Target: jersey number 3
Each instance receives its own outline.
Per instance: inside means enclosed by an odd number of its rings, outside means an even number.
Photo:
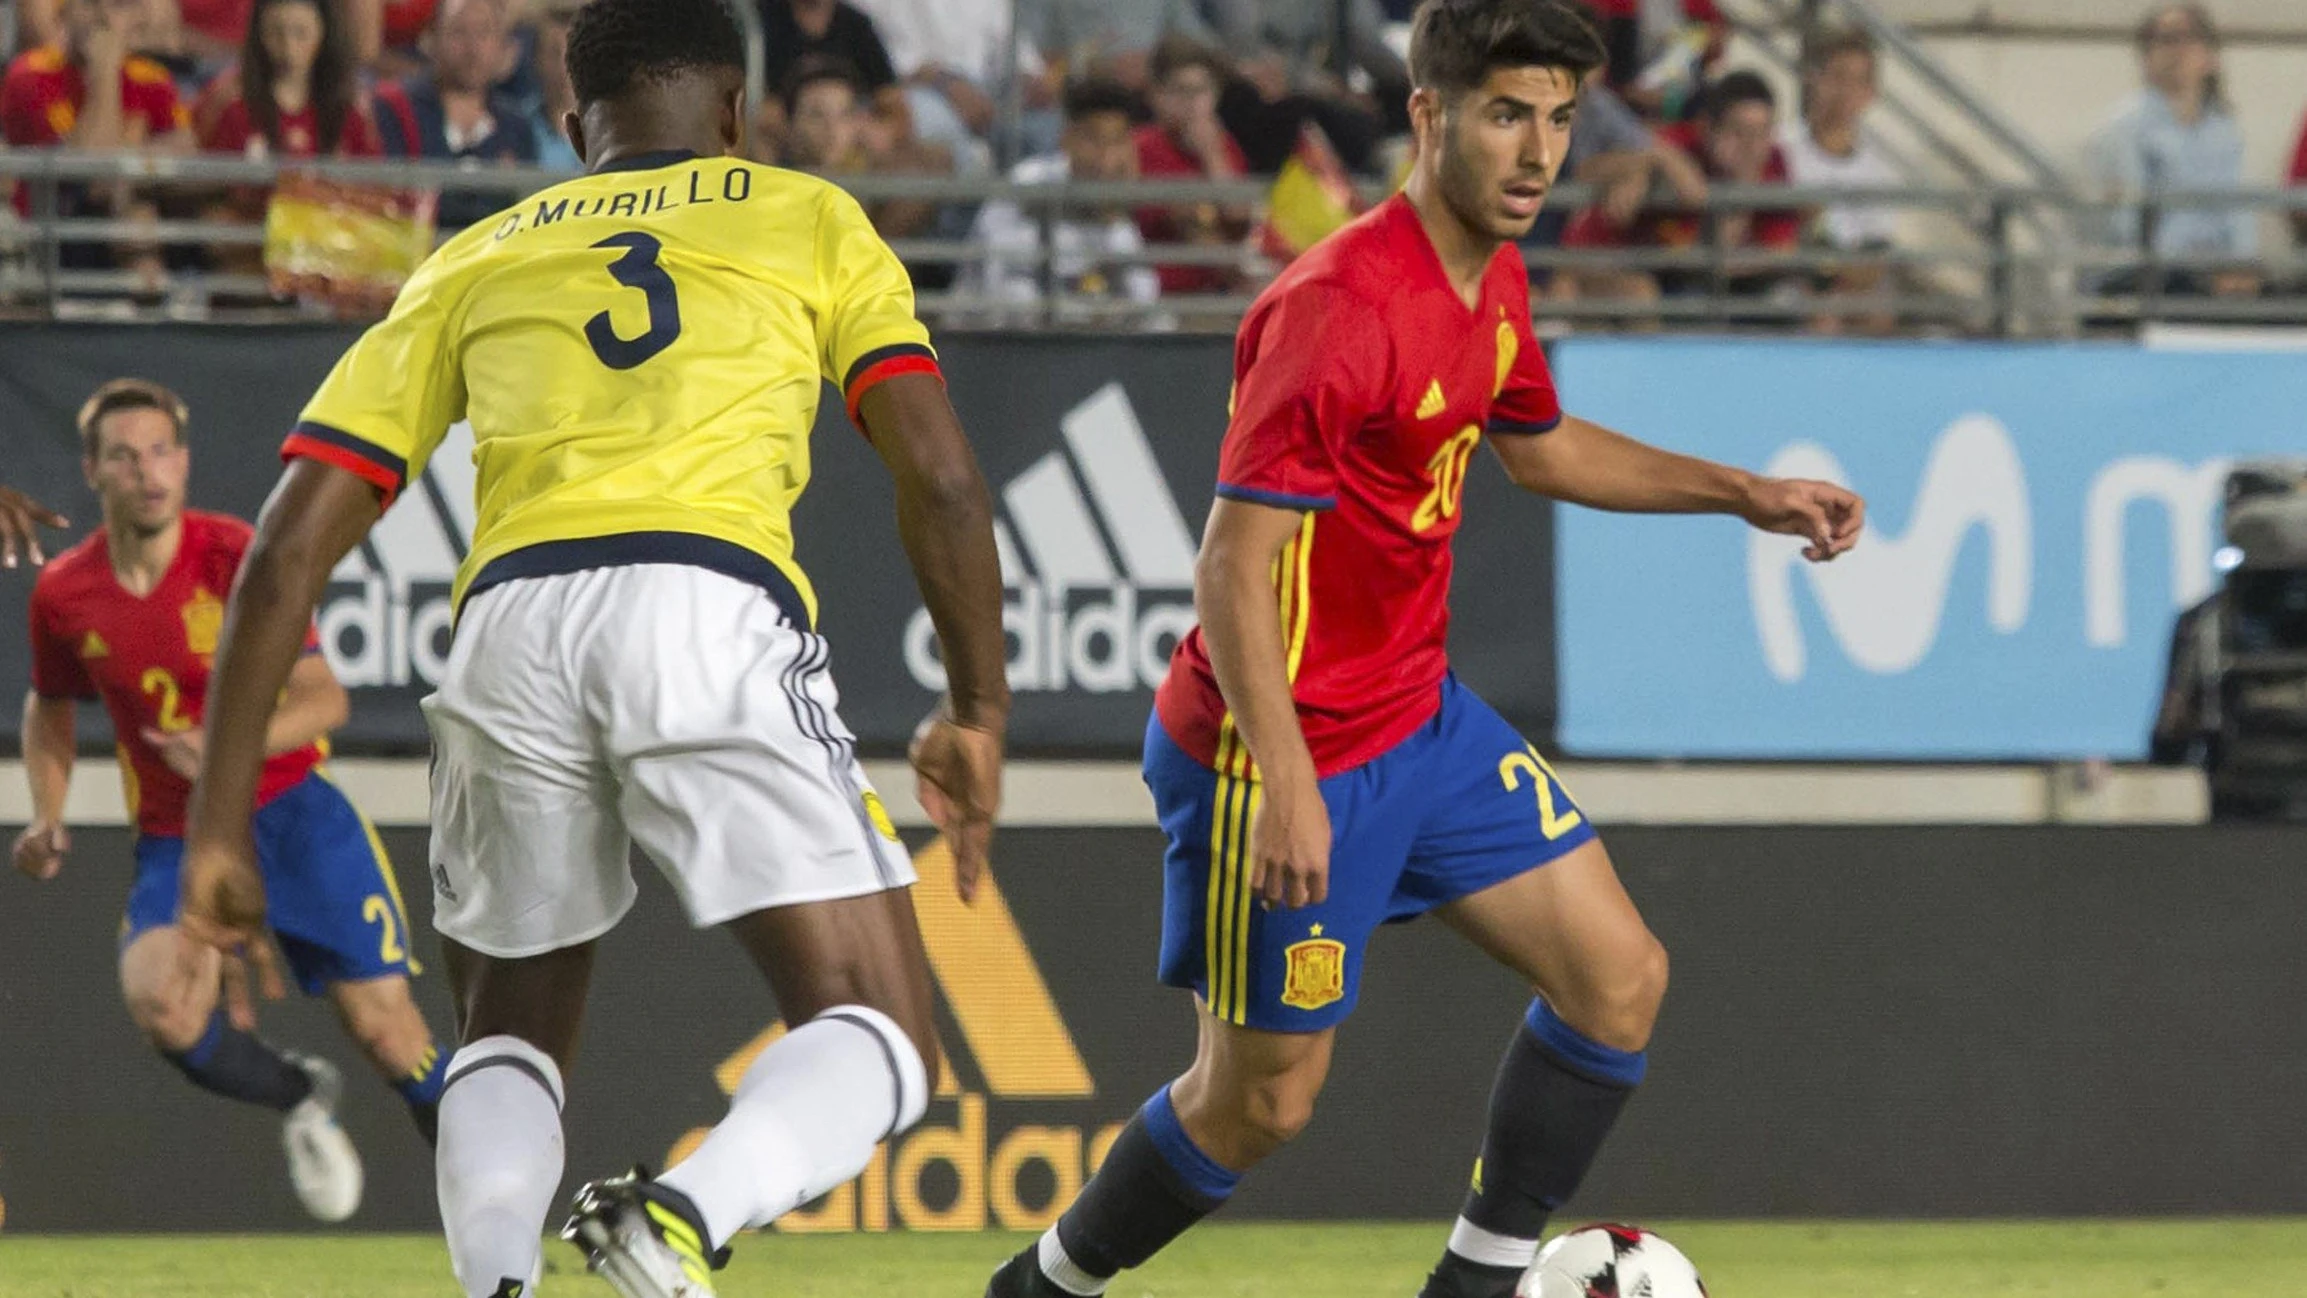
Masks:
[[[682,326],[676,285],[659,261],[664,246],[658,238],[642,232],[621,232],[597,242],[595,248],[625,248],[624,254],[607,267],[608,273],[621,285],[644,292],[648,311],[648,329],[633,339],[619,338],[607,309],[595,314],[586,324],[584,334],[603,365],[621,371],[636,368],[661,353],[680,337]]]

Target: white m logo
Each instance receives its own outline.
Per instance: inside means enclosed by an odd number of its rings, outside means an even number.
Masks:
[[[1940,436],[1925,467],[1905,536],[1892,537],[1873,524],[1861,546],[1828,565],[1810,565],[1801,558],[1802,540],[1754,533],[1749,542],[1748,579],[1756,626],[1767,665],[1778,681],[1794,683],[1807,673],[1807,652],[1795,599],[1795,571],[1806,571],[1833,634],[1851,661],[1868,671],[1886,675],[1907,672],[1923,660],[1936,640],[1958,552],[1971,528],[1984,528],[1990,551],[1987,621],[1998,633],[2014,633],[2027,621],[2032,592],[2034,537],[2024,468],[2008,431],[1993,417],[1976,413],[1959,419]],[[1805,442],[1785,446],[1763,471],[1770,475],[1848,481],[1840,462],[1822,446]]]

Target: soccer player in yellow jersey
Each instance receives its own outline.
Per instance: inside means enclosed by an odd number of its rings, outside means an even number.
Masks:
[[[327,577],[461,417],[474,426],[477,530],[458,582],[455,648],[426,713],[434,741],[432,869],[436,920],[463,1030],[440,1103],[439,1198],[451,1258],[466,1295],[523,1295],[538,1282],[541,1228],[563,1171],[560,1111],[596,943],[633,901],[628,848],[637,843],[668,877],[695,924],[727,927],[767,976],[790,1031],[743,1075],[727,1117],[678,1168],[587,1185],[565,1230],[627,1298],[710,1295],[712,1267],[737,1231],[764,1224],[860,1173],[876,1143],[918,1120],[935,1085],[931,985],[908,890],[915,876],[838,718],[811,586],[793,558],[789,510],[810,476],[808,435],[829,378],[895,478],[898,528],[943,644],[951,694],[914,744],[923,803],[954,844],[965,899],[986,865],[1006,714],[998,564],[984,482],[944,392],[904,271],[849,197],[816,179],[739,161],[746,75],[739,29],[720,0],[593,0],[574,18],[567,59],[580,106],[565,124],[590,171],[460,234],[419,269],[394,308],[338,362],[286,444],[287,467],[243,566],[210,687],[206,768],[190,813],[184,925],[276,982],[262,938],[263,895],[246,836],[265,723]]]

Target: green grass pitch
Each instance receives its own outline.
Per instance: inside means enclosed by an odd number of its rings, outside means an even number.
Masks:
[[[2279,1298],[2307,1295],[2307,1219],[2040,1223],[1665,1223],[1658,1228],[1694,1256],[1717,1298]],[[434,1238],[405,1236],[279,1237],[0,1237],[0,1298],[455,1298],[441,1245]],[[1212,1225],[1195,1232],[1152,1265],[1114,1285],[1114,1298],[1410,1298],[1444,1232],[1432,1224]],[[985,1275],[1023,1236],[894,1234],[863,1237],[767,1237],[743,1242],[719,1290],[729,1298],[979,1298]],[[579,1273],[574,1251],[555,1243],[544,1298],[613,1298],[606,1284]]]

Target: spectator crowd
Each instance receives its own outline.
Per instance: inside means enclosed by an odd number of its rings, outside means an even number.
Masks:
[[[1263,183],[1294,167],[1385,184],[1406,167],[1408,71],[1389,32],[1415,0],[736,0],[758,12],[768,93],[756,106],[749,147],[758,160],[829,174],[1088,181],[1171,180]],[[577,0],[0,0],[0,50],[15,42],[0,89],[0,133],[10,146],[202,152],[253,158],[413,158],[465,167],[578,165],[559,123],[574,101],[561,59]],[[1812,32],[1792,104],[1754,71],[1728,66],[1729,26],[1714,0],[1586,0],[1611,57],[1587,88],[1564,174],[1600,197],[1583,211],[1547,211],[1528,243],[1573,251],[1536,289],[1553,300],[1621,303],[1609,315],[1638,329],[1672,313],[1657,304],[1701,294],[1771,304],[1765,315],[1828,332],[1886,332],[1899,326],[1890,294],[1909,283],[1896,214],[1855,197],[1821,208],[1801,203],[1704,209],[1717,187],[1896,188],[1908,181],[1865,129],[1882,70],[1875,45],[1852,30]],[[1051,213],[1014,203],[911,198],[872,202],[869,214],[888,238],[975,251],[911,258],[922,288],[954,290],[984,322],[1129,320],[1150,328],[1196,318],[1196,299],[1239,299],[1271,271],[1278,243],[1265,204],[1240,200],[1090,204]],[[2111,196],[2242,184],[2242,137],[2220,91],[2218,31],[2200,4],[2162,4],[2137,33],[2144,85],[2119,105],[2093,143],[2091,171]],[[2154,289],[2169,294],[2260,294],[2256,218],[2218,210],[2132,210],[2091,233],[2105,247],[2154,250]],[[201,194],[93,185],[60,189],[60,214],[262,223],[269,196],[252,188]],[[155,292],[167,269],[256,270],[254,247],[189,248],[129,241],[67,248],[66,265],[126,271]],[[450,191],[437,205],[443,230],[479,221],[501,204],[496,194]],[[2148,271],[2108,274],[2109,290],[2139,289]],[[2290,179],[2307,184],[2307,123]]]

